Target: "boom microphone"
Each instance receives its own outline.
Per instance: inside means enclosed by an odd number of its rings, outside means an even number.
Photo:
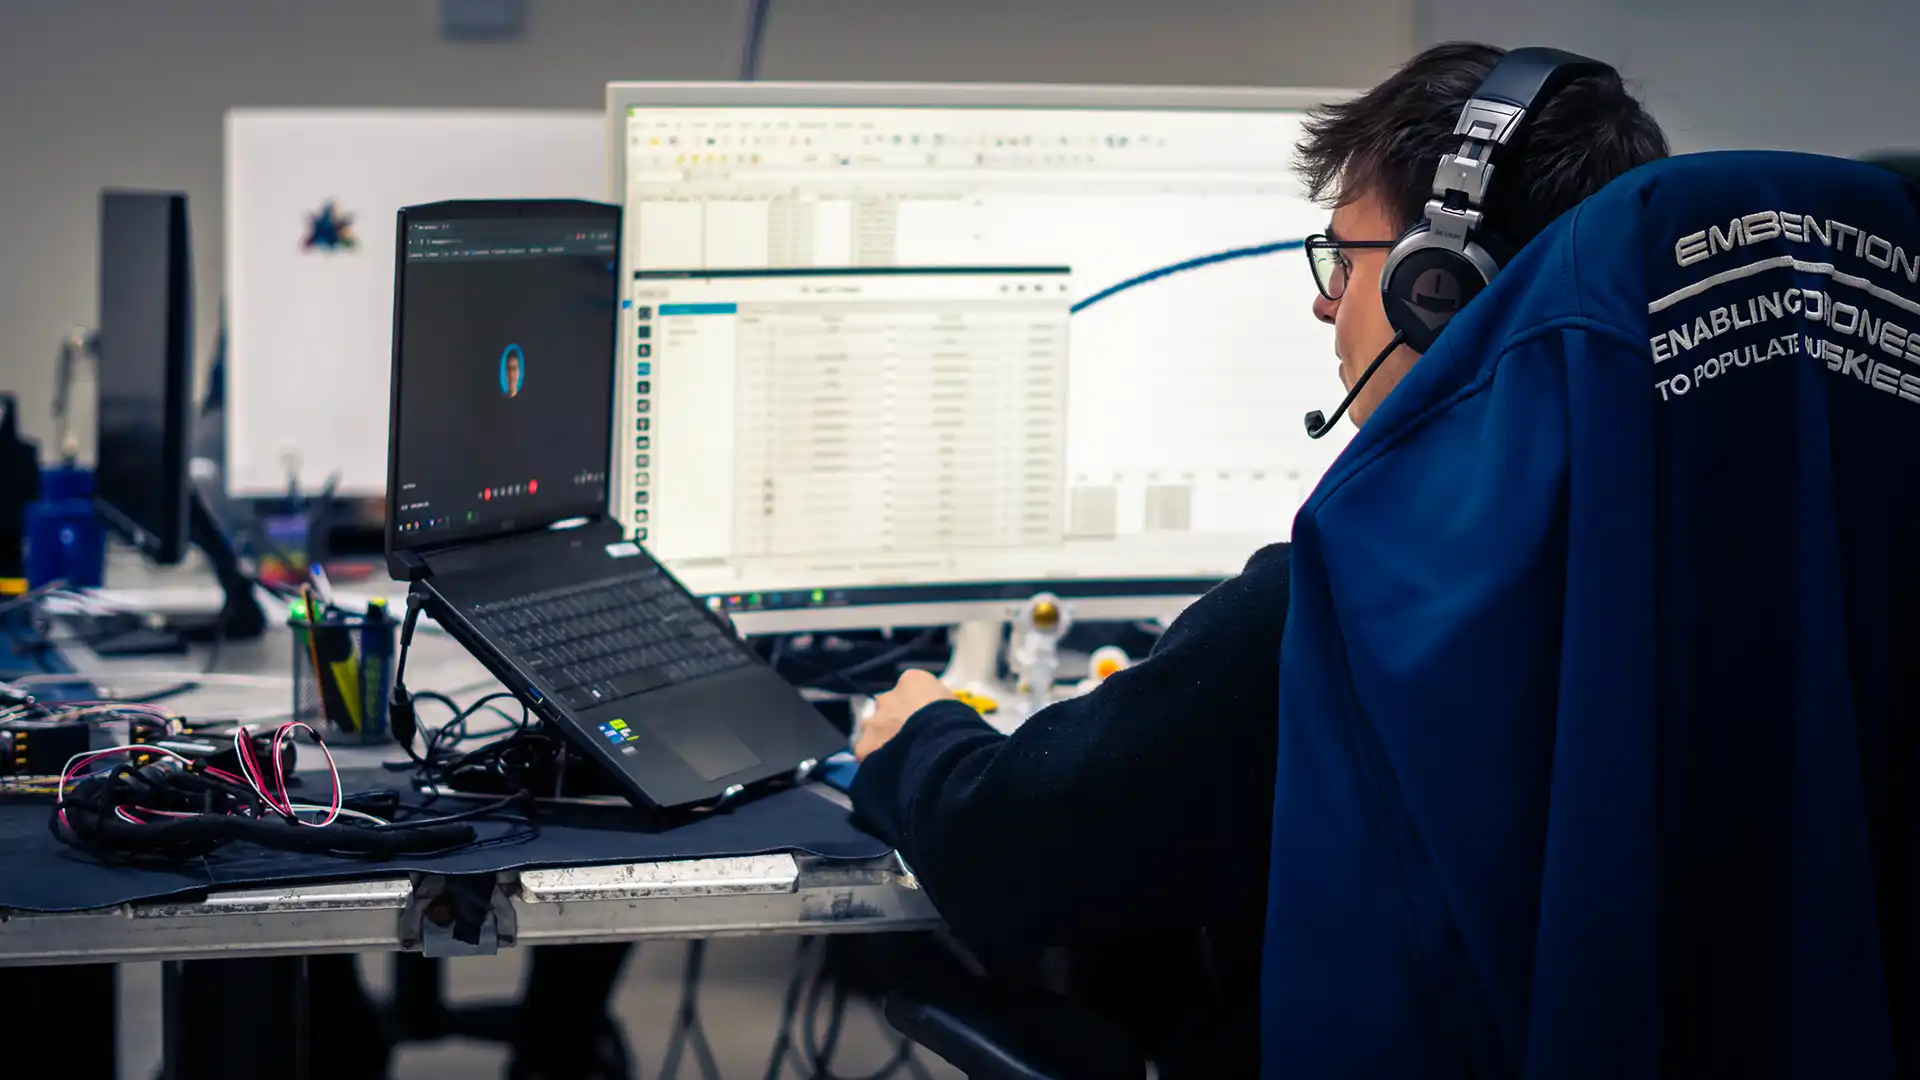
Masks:
[[[1304,418],[1307,433],[1311,439],[1320,439],[1333,429],[1365,386],[1389,355],[1405,341],[1404,333],[1396,332],[1391,341],[1369,365],[1337,407],[1331,421],[1319,410],[1310,411]]]

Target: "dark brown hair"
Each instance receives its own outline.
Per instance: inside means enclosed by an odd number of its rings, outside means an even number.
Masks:
[[[1452,134],[1464,105],[1505,50],[1483,44],[1454,42],[1428,48],[1363,96],[1312,111],[1299,152],[1297,168],[1313,200],[1338,206],[1370,192],[1383,199],[1403,231],[1420,218],[1441,156],[1459,149],[1461,138]],[[1486,203],[1488,229],[1512,247],[1524,245],[1555,219],[1620,175],[1670,153],[1664,133],[1615,73],[1576,79],[1553,96],[1498,159]]]

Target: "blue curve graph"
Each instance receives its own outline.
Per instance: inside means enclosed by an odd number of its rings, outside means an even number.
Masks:
[[[1262,245],[1233,249],[1197,257],[1151,270],[1103,289],[1071,306],[1069,314],[1077,314],[1092,306],[1127,290],[1179,273],[1229,261],[1266,255],[1278,252],[1305,248],[1305,239],[1274,242]]]

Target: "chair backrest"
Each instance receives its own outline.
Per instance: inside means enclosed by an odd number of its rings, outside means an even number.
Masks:
[[[1920,188],[1873,165],[1790,153],[1722,153],[1673,158],[1625,176],[1538,237],[1414,367],[1332,467],[1294,524],[1293,601],[1282,657],[1281,747],[1264,983],[1264,1049],[1274,1076],[1914,1076],[1920,1068],[1916,784],[1920,721]]]

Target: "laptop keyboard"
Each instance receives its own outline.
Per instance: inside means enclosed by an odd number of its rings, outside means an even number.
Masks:
[[[752,661],[737,641],[657,568],[648,571],[481,604],[469,609],[473,620],[499,648],[532,670],[565,705],[579,710],[745,666]]]

